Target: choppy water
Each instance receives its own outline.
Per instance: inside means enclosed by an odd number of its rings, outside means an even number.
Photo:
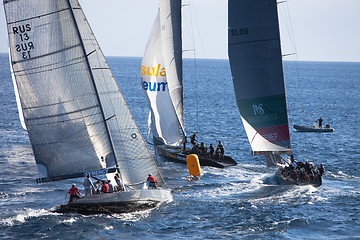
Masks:
[[[292,142],[296,159],[309,159],[318,164],[324,163],[327,171],[324,177],[322,186],[318,188],[307,186],[281,186],[264,184],[262,179],[267,179],[274,173],[274,169],[266,169],[261,157],[251,156],[251,150],[244,132],[235,100],[229,65],[226,60],[197,60],[195,65],[190,61],[184,61],[186,125],[188,134],[198,131],[200,140],[208,144],[221,140],[225,143],[227,153],[239,162],[238,166],[226,169],[203,167],[203,176],[200,182],[186,182],[187,171],[184,165],[157,160],[167,183],[173,190],[174,201],[153,210],[133,214],[84,216],[76,214],[56,214],[48,211],[54,206],[65,202],[65,195],[72,181],[36,184],[37,174],[30,144],[26,133],[20,126],[8,63],[7,55],[0,53],[0,213],[0,239],[199,239],[360,239],[360,176],[359,121],[360,63],[331,63],[313,62],[285,63],[285,70],[290,124],[309,124],[322,115],[325,124],[329,123],[336,129],[334,133],[297,133],[291,128]],[[142,132],[146,135],[148,107],[140,86],[140,58],[117,58],[113,57],[108,60],[121,89]]]

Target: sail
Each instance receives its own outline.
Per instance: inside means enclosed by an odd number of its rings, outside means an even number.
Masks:
[[[148,42],[142,62],[141,71],[141,85],[150,107],[151,114],[151,130],[154,137],[154,143],[159,142],[168,145],[180,145],[182,138],[179,126],[179,122],[170,97],[169,92],[168,85],[163,57],[163,53],[161,45],[160,32],[160,23],[159,12],[153,26]]]
[[[88,172],[95,174],[106,173],[114,167],[120,168],[121,177],[125,183],[136,183],[144,181],[148,173],[155,175],[161,184],[163,180],[122,95],[77,0],[42,0],[34,1],[19,0],[15,1],[4,1],[4,5],[8,29],[10,51],[12,62],[12,66],[26,125],[33,150],[40,178],[45,181],[50,181],[83,176]]]
[[[167,75],[167,79],[170,96],[178,118],[179,123],[184,135],[185,135],[184,102],[183,89],[182,55],[181,16],[181,0],[160,0],[160,15],[161,37],[161,41],[164,63]]]
[[[252,148],[253,154],[287,153],[291,152],[284,80],[278,18],[277,4],[276,0],[263,0],[259,1],[247,0],[229,0],[228,4],[228,51],[237,103],[240,111],[242,121]]]
[[[25,120],[23,114],[20,100],[15,78],[14,71],[13,72],[11,61],[12,63],[11,57],[10,50],[9,48],[9,53],[10,69],[13,83],[15,96],[16,98],[16,103],[17,103],[19,119],[22,127],[26,130]]]

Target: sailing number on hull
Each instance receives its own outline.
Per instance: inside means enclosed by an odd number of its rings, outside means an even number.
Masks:
[[[24,25],[20,25],[12,27],[13,34],[17,37],[18,37],[20,44],[18,44],[15,46],[15,50],[20,53],[22,59],[26,60],[27,59],[31,58],[31,50],[35,49],[34,48],[34,45],[30,38],[30,33],[32,29],[30,24],[26,24]]]

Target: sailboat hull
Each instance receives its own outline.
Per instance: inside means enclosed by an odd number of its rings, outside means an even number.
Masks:
[[[283,168],[279,168],[276,172],[277,181],[279,185],[311,185],[315,187],[318,187],[322,185],[322,177],[318,175],[313,176],[311,179],[308,179],[296,180],[290,177],[287,177],[285,173],[284,175],[284,170]]]
[[[334,130],[334,128],[325,128],[327,127],[323,128],[324,127],[320,128],[316,128],[312,126],[305,126],[296,125],[292,126],[298,131],[301,132],[333,132]]]
[[[159,204],[172,201],[171,193],[169,189],[145,189],[141,190],[135,190],[120,192],[110,193],[96,194],[88,196],[82,197],[66,205],[60,205],[55,208],[54,212],[63,213],[74,212],[82,214],[94,214],[103,213],[107,214],[118,213],[127,213],[141,211],[151,209],[157,207]]]
[[[155,146],[156,152],[158,155],[164,158],[169,161],[175,162],[177,163],[186,164],[186,157],[190,154],[192,154],[191,150],[187,149],[184,153],[182,148],[178,147],[174,147],[165,145],[157,145],[159,146]],[[224,156],[224,158],[220,160],[215,159],[208,156],[200,155],[198,155],[200,164],[202,166],[209,166],[219,168],[223,168],[227,167],[236,166],[237,162],[230,157],[228,156]]]

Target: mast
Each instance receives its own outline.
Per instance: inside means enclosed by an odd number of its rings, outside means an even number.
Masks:
[[[182,130],[184,141],[186,137],[185,127],[184,110],[183,74],[182,51],[182,37],[181,14],[181,0],[160,0],[160,14],[161,36],[161,41],[166,72],[169,85],[169,93],[178,119],[179,125]]]
[[[112,139],[110,133],[109,128],[106,122],[109,119],[106,119],[102,105],[100,99],[96,85],[92,71],[84,45],[82,37],[80,33],[80,31],[71,5],[70,0],[66,0],[67,3],[69,8],[70,13],[72,17],[75,28],[78,36],[79,36],[79,40],[81,45],[81,48],[83,52],[86,65],[89,71],[90,76],[96,95],[96,97],[99,103],[99,107],[101,111],[101,113],[106,129],[108,137],[110,142],[111,147],[115,160],[117,169],[118,167],[118,162]]]

